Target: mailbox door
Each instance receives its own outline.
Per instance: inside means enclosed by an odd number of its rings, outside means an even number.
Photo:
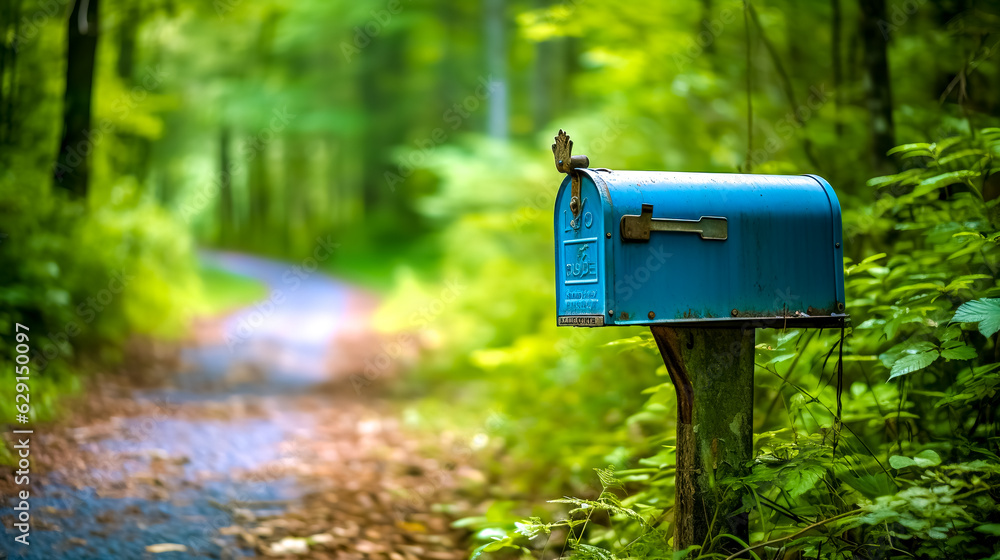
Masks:
[[[605,306],[607,324],[747,324],[757,326],[832,326],[842,324],[844,308],[841,223],[839,203],[830,185],[818,177],[687,173],[614,172],[587,170],[595,182],[604,185],[614,212],[608,223],[615,244],[607,250],[610,291]],[[695,232],[652,231],[647,242],[624,239],[619,223],[624,215],[640,215],[644,204],[653,204],[653,220],[696,221],[706,217],[725,218],[728,232],[726,239],[703,238]]]
[[[597,183],[587,174],[581,172],[580,209],[575,219],[570,203],[572,197],[571,180],[568,176],[561,185],[556,199],[554,221],[556,277],[557,319],[559,325],[596,327],[605,325],[609,271],[612,261],[609,254],[613,241],[608,235],[612,218],[612,208],[606,186],[602,183]]]

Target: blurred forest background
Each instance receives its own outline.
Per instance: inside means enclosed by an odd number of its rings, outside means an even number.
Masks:
[[[1000,2],[973,0],[682,1],[625,3],[596,1],[278,0],[0,0],[0,336],[11,341],[15,321],[48,335],[36,347],[33,393],[36,422],[59,416],[59,396],[83,390],[89,372],[120,359],[128,336],[177,337],[190,317],[223,309],[241,294],[238,282],[198,265],[196,247],[216,247],[300,260],[330,237],[340,246],[322,268],[384,294],[378,325],[389,335],[419,341],[420,357],[391,386],[413,428],[466,431],[489,472],[485,485],[496,501],[487,516],[461,520],[476,531],[469,549],[518,554],[559,533],[580,558],[665,557],[673,479],[674,396],[655,346],[644,330],[555,328],[551,208],[560,179],[548,147],[557,128],[565,128],[595,168],[821,174],[836,188],[844,211],[848,311],[854,320],[841,349],[839,332],[759,331],[753,475],[719,483],[749,488],[752,538],[760,558],[957,558],[1000,558],[999,301],[1000,179]],[[360,384],[384,382],[377,367],[353,378]],[[4,344],[0,368],[13,371],[13,344]],[[843,351],[843,381],[836,377],[837,354]],[[3,383],[4,415],[13,395]],[[718,542],[691,553],[709,556]],[[391,342],[386,355],[402,362]]]

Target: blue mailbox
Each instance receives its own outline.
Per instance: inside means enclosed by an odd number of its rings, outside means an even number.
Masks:
[[[570,326],[647,325],[681,326],[826,327],[842,326],[845,320],[841,212],[834,190],[824,179],[811,175],[795,176],[590,170],[587,156],[572,156],[570,139],[561,131],[553,147],[557,168],[566,174],[555,201],[555,248],[558,325]]]

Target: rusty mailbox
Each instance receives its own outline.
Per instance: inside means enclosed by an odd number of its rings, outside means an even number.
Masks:
[[[586,156],[572,156],[570,139],[561,131],[553,146],[558,169],[566,174],[555,201],[555,257],[557,272],[557,320],[559,325],[592,327],[618,325],[817,327],[842,325],[845,311],[840,205],[830,184],[815,175],[790,176],[634,171],[590,169]]]

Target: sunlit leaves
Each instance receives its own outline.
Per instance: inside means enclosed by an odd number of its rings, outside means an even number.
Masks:
[[[845,273],[849,275],[852,274],[856,274],[868,270],[873,269],[879,266],[876,261],[883,259],[887,256],[886,253],[877,253],[879,254],[872,255],[862,260],[860,264],[849,266],[845,269]],[[888,272],[887,268],[884,272]]]
[[[913,191],[913,196],[919,196],[936,190],[955,183],[961,183],[970,184],[969,181],[973,178],[979,177],[981,173],[975,171],[965,170],[958,170],[960,171],[947,172],[922,180]]]
[[[935,157],[934,144],[930,143],[911,143],[897,146],[888,151],[888,155],[892,155],[897,154],[903,157],[920,157],[918,156]]]
[[[474,549],[470,557],[470,560],[476,560],[482,556],[486,552],[493,552],[505,549],[513,549],[525,552],[530,552],[529,550],[514,543],[513,539],[507,537],[499,538],[499,537],[486,544],[480,546]]]
[[[526,520],[519,522],[515,522],[516,532],[530,539],[543,534],[550,534],[551,529],[548,525],[543,523],[539,517],[531,517]]]
[[[963,159],[966,158],[976,158],[968,163],[974,163],[978,161],[983,157],[988,156],[987,152],[981,149],[963,149],[938,159],[938,164],[944,166]]]
[[[656,349],[656,345],[655,341],[650,333],[646,332],[636,336],[618,339],[606,343],[605,346],[610,347],[614,347],[620,351],[624,351],[633,350],[637,348],[645,348]]]
[[[603,489],[605,492],[612,490],[624,492],[624,487],[619,479],[615,475],[614,466],[610,466],[605,469],[595,469]]]

